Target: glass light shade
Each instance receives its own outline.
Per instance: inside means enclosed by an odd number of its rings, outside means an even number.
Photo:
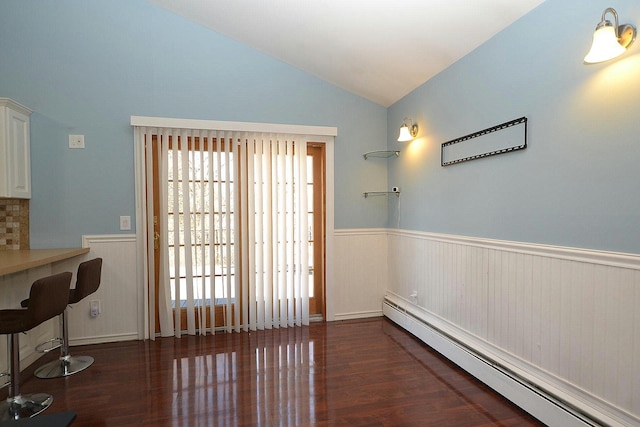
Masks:
[[[399,135],[397,141],[400,142],[405,142],[409,141],[414,138],[411,135],[409,128],[406,124],[403,124],[400,129]]]
[[[584,59],[584,63],[596,63],[606,61],[614,58],[624,53],[626,49],[620,44],[616,35],[614,27],[610,23],[597,29],[594,33],[592,47]]]

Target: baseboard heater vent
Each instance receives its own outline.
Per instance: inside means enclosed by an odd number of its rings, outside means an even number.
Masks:
[[[421,317],[385,297],[383,305],[383,311],[385,316],[402,327],[402,322],[397,316],[404,316],[413,320],[430,333],[439,337],[455,347],[471,358],[496,371],[503,376],[513,381],[547,403],[547,409],[551,404],[573,419],[571,425],[596,427],[609,424],[595,419],[591,415],[572,405],[560,397],[523,377],[516,372],[501,364],[462,341],[456,337],[431,324]],[[435,345],[418,335],[414,334],[428,345],[454,362],[483,382],[528,412],[545,423],[544,414],[537,413],[509,396],[502,393],[488,381],[478,377],[477,373],[466,368],[443,352]],[[387,311],[392,309],[395,313]],[[563,422],[563,426],[568,425]]]

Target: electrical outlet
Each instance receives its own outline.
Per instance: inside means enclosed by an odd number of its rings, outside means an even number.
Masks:
[[[411,294],[409,296],[412,302],[417,304],[418,300],[418,294],[417,290],[413,290]]]
[[[84,135],[69,135],[69,148],[74,149],[81,149],[85,148]]]
[[[98,300],[92,300],[90,303],[90,316],[93,318],[97,317],[100,313],[100,301]]]

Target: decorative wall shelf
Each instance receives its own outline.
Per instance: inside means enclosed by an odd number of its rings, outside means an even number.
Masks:
[[[363,154],[364,159],[366,160],[370,157],[375,158],[384,158],[399,157],[400,151],[398,150],[387,150],[383,151],[376,151],[368,152]]]
[[[400,194],[400,191],[373,191],[371,192],[364,192],[363,194],[365,198],[369,197],[370,196],[383,196],[393,194],[395,194],[398,198]]]
[[[366,161],[369,157],[374,158],[383,158],[387,159],[390,158],[395,158],[399,157],[400,151],[398,150],[383,150],[379,151],[373,151],[362,154]],[[366,199],[370,196],[386,196],[391,194],[395,194],[398,198],[400,193],[399,191],[372,191],[368,192],[364,192],[363,194]],[[398,188],[394,187],[393,189],[395,190]]]

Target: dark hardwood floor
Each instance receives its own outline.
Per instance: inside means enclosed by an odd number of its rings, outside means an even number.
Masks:
[[[144,342],[140,341],[72,347],[71,354],[94,356],[96,361],[89,369],[70,377],[44,380],[33,377],[33,369],[56,356],[46,355],[23,372],[21,392],[46,392],[54,395],[54,403],[45,413],[77,410],[75,426],[399,426],[535,426],[541,424],[386,319],[385,318],[312,324],[308,327],[202,337],[165,338]]]

